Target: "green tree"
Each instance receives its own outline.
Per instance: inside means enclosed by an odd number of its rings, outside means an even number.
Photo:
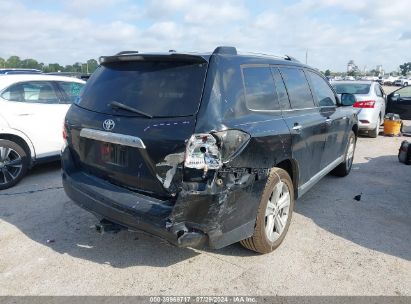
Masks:
[[[0,68],[5,68],[6,66],[6,60],[0,57]]]
[[[406,62],[408,63],[405,63],[399,66],[400,70],[401,70],[401,74],[404,76],[406,76],[408,72],[411,72],[411,62]]]
[[[324,74],[326,75],[324,76],[330,76],[331,75],[331,71],[328,69],[327,69]]]
[[[62,66],[57,63],[51,63],[44,67],[44,72],[56,72],[63,71],[63,66]]]
[[[20,66],[21,68],[36,69],[41,69],[41,67],[37,61],[33,59],[25,59],[21,61]]]
[[[354,72],[353,70],[349,72],[348,71],[347,76],[356,76],[355,70]]]
[[[87,60],[87,71],[85,72],[92,73],[96,70],[98,66],[98,62],[94,59],[91,59]]]
[[[12,56],[8,58],[6,63],[6,67],[11,68],[20,68],[21,62],[20,58],[17,56]]]

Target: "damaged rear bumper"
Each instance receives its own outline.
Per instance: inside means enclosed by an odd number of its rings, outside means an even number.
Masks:
[[[105,219],[124,226],[131,229],[141,230],[164,239],[173,244],[180,247],[199,247],[207,244],[207,235],[199,231],[183,231],[174,229],[170,229],[168,221],[173,206],[169,202],[160,200],[133,192],[121,187],[117,186],[81,172],[74,173],[70,175],[63,169],[63,184],[66,194],[78,205],[94,214],[99,218]]]
[[[202,247],[206,246],[216,249],[235,243],[252,235],[254,231],[256,214],[259,205],[259,201],[266,179],[257,179],[255,174],[247,173],[236,179],[232,178],[233,174],[226,174],[219,185],[213,180],[203,188],[193,187],[197,183],[182,183],[182,189],[174,200],[162,200],[136,192],[114,184],[78,169],[73,160],[70,152],[67,148],[62,151],[62,179],[65,192],[76,204],[96,215],[99,220],[105,219],[133,230],[141,230],[166,240],[179,247]]]

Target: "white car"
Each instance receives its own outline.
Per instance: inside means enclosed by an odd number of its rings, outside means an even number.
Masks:
[[[394,85],[398,86],[402,86],[402,87],[406,86],[411,85],[411,79],[407,79],[407,78],[402,77],[398,79],[394,82]]]
[[[376,138],[378,135],[380,126],[383,122],[386,109],[386,95],[378,82],[370,81],[342,81],[338,82],[333,82],[332,85],[341,99],[341,93],[346,93],[355,94],[356,100],[352,107],[357,109],[358,120],[359,124],[359,130],[367,132],[370,137]]]
[[[65,115],[70,106],[79,96],[81,90],[85,84],[84,80],[68,77],[34,74],[19,74],[17,75],[0,75],[0,190],[12,187],[21,180],[29,168],[41,161],[58,159],[63,142],[62,133],[62,128]]]

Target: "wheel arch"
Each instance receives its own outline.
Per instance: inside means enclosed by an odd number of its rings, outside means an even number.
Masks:
[[[6,131],[8,132],[4,132],[0,133],[0,139],[10,140],[11,141],[15,142],[21,146],[30,157],[30,166],[34,163],[35,157],[35,150],[33,145],[29,138],[22,133],[13,131]]]
[[[298,183],[299,177],[299,169],[297,161],[294,159],[285,159],[281,161],[275,166],[284,170],[289,174],[291,179],[293,183],[294,191],[294,196],[296,200],[298,197],[298,187],[299,181]]]

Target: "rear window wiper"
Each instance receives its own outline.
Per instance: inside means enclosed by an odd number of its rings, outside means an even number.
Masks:
[[[135,113],[139,114],[148,118],[153,118],[153,116],[144,112],[134,108],[122,103],[116,101],[112,101],[110,104],[111,107],[113,108],[117,108],[129,111]]]

